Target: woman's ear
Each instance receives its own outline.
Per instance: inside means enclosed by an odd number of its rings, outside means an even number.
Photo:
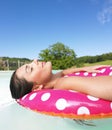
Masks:
[[[38,89],[38,85],[35,81],[34,84],[32,88],[32,92],[33,91]]]
[[[41,85],[43,84],[39,85],[39,90],[43,89],[43,85]]]
[[[37,88],[35,87],[37,86],[33,85],[32,90],[33,91]]]
[[[32,90],[33,91],[37,90],[41,90],[43,87],[43,85],[41,85],[34,83]]]

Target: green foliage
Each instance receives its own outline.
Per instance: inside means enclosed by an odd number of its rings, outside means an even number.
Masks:
[[[50,46],[46,49],[41,51],[39,54],[40,61],[51,61],[53,66],[53,69],[56,70],[61,69],[65,69],[73,66],[78,67],[94,65],[99,64],[103,64],[112,65],[112,52],[100,55],[92,56],[85,56],[77,58],[75,53],[74,50],[70,49],[69,47],[64,45],[63,43],[58,42]],[[21,65],[31,62],[31,60],[26,58],[17,58],[13,57],[15,58],[5,57],[0,57],[0,70],[14,70],[21,66]]]
[[[111,65],[112,67],[112,60],[104,60],[106,61],[102,61],[93,63],[84,63],[83,66],[87,66],[100,65]]]
[[[63,69],[73,66],[75,63],[76,55],[74,51],[75,50],[70,49],[69,47],[64,45],[63,43],[58,42],[50,46],[46,49],[41,51],[39,54],[39,56],[40,60],[45,61],[51,61],[53,66],[53,69]]]
[[[14,58],[4,57],[0,57],[0,70],[15,70],[22,65],[26,63],[28,63],[32,60],[25,58]]]
[[[99,62],[107,60],[112,60],[112,53],[107,53],[105,54],[93,56],[85,56],[77,58],[77,61],[75,62],[86,63],[92,63]]]

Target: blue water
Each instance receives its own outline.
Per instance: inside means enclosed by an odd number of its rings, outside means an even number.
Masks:
[[[91,126],[83,124],[80,122],[78,123],[70,119],[63,118],[51,116],[49,116],[41,114],[35,112],[22,107],[23,106],[18,105],[11,97],[9,89],[9,82],[12,72],[10,71],[4,72],[6,71],[1,71],[0,74],[0,130],[38,130],[111,130],[112,128],[112,119],[103,119],[86,121],[85,123],[88,123],[95,126]]]

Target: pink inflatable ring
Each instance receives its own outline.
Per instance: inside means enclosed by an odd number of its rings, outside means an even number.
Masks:
[[[37,112],[55,116],[57,116],[74,119],[93,119],[104,118],[108,118],[112,117],[112,102],[105,100],[100,99],[92,96],[83,94],[75,91],[67,90],[58,90],[50,89],[48,90],[40,90],[34,91],[26,95],[17,101],[19,104],[25,107]],[[67,76],[91,76],[112,75],[112,67],[107,67],[105,68],[100,68],[101,73],[91,73],[83,72],[75,73]]]

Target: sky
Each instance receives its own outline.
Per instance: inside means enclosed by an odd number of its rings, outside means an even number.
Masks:
[[[73,49],[77,56],[78,57],[85,56],[89,55],[90,56],[100,55],[106,53],[112,52],[112,0],[1,0],[0,3],[0,57],[5,56],[11,57],[26,58],[33,59],[38,58],[38,54],[43,50],[48,48],[49,46],[59,42],[63,43],[71,49]]]

